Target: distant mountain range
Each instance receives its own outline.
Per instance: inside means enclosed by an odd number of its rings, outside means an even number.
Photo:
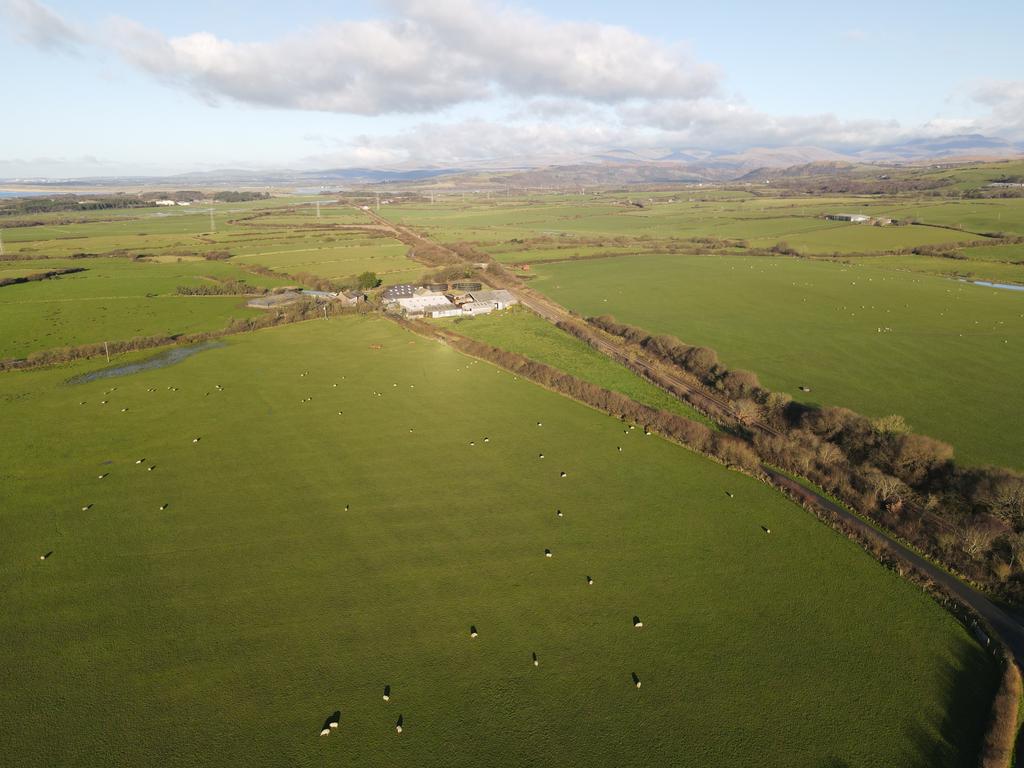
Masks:
[[[924,139],[913,139],[902,143],[847,151],[811,146],[755,147],[738,151],[679,148],[641,150],[619,147],[590,155],[563,159],[555,165],[550,158],[523,158],[466,163],[461,167],[337,168],[314,170],[277,170],[257,171],[234,169],[195,172],[163,177],[131,176],[66,179],[0,179],[0,183],[54,187],[171,187],[181,189],[192,187],[268,187],[331,188],[393,182],[421,183],[447,176],[456,182],[549,186],[566,185],[730,181],[796,166],[860,164],[911,164],[943,161],[990,160],[1024,155],[1024,142],[1012,142],[975,133]]]

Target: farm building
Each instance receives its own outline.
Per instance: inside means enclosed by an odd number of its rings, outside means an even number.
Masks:
[[[414,296],[416,290],[416,286],[411,284],[396,284],[386,288],[381,295],[382,300],[386,303],[395,301],[402,298],[408,298]]]
[[[869,216],[861,214],[828,214],[824,217],[829,220],[838,221],[843,221],[855,223],[864,223],[870,220]]]
[[[478,304],[491,304],[493,309],[502,310],[519,302],[512,293],[507,290],[500,289],[498,290],[486,290],[470,291],[469,296],[471,301]]]
[[[407,316],[421,316],[425,315],[436,316],[450,316],[446,314],[435,315],[434,312],[446,312],[458,309],[441,294],[424,294],[398,298],[394,302]]]
[[[430,308],[427,312],[431,318],[457,317],[463,314],[462,308],[453,304],[447,304],[447,305]]]
[[[457,282],[452,284],[452,289],[460,291],[479,291],[483,289],[482,283],[478,282]]]
[[[493,304],[476,302],[466,302],[461,307],[461,311],[463,315],[474,316],[491,313],[495,308]]]

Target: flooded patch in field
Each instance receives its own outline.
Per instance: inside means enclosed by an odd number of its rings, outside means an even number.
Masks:
[[[143,360],[123,365],[82,374],[68,379],[66,383],[71,384],[81,384],[103,379],[111,378],[134,374],[139,372],[163,368],[177,363],[193,355],[203,351],[224,346],[223,342],[210,341],[187,347],[176,347]]]
[[[1017,291],[1024,291],[1024,285],[1010,284],[976,280],[961,280],[961,282],[966,282],[974,285],[999,289]]]

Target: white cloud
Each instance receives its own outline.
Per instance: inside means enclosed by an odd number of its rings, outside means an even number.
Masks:
[[[1024,80],[990,80],[976,84],[970,95],[975,102],[987,107],[991,110],[989,115],[980,121],[987,130],[1008,134],[1024,140]]]
[[[12,23],[12,29],[18,37],[44,50],[62,50],[66,52],[74,52],[85,39],[81,33],[48,7],[33,0],[0,0],[0,14],[9,18]]]
[[[711,67],[693,62],[683,49],[664,45],[622,27],[592,23],[556,22],[532,13],[479,0],[454,0],[444,3],[397,0],[390,5],[400,14],[397,18],[329,23],[268,42],[236,42],[205,32],[170,38],[129,20],[117,19],[106,25],[106,41],[128,61],[165,82],[182,85],[213,104],[222,99],[264,106],[368,115],[434,112],[454,105],[504,96],[523,97],[548,96],[611,103],[638,98],[693,98],[714,92],[718,76]]]

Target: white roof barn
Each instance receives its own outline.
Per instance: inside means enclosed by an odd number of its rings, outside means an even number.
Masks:
[[[436,310],[447,310],[455,307],[447,298],[442,295],[436,294],[426,294],[397,298],[395,301],[407,315],[415,315],[430,314]]]

